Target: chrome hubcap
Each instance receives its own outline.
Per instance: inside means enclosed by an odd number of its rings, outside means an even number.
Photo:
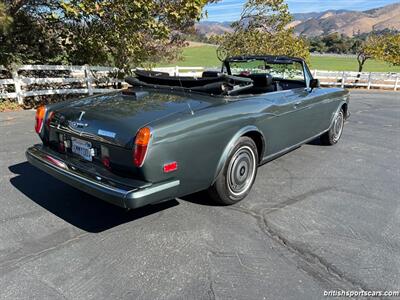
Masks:
[[[244,146],[237,150],[233,156],[229,164],[227,174],[227,181],[230,192],[236,196],[239,196],[244,193],[248,190],[253,180],[255,174],[256,168],[256,162],[255,155],[252,149],[248,146]]]
[[[339,112],[334,122],[332,130],[333,130],[332,134],[332,138],[334,142],[337,142],[339,139],[342,133],[344,120],[343,113],[341,112]]]

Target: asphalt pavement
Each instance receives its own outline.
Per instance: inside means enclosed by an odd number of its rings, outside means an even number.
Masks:
[[[342,139],[335,147],[321,146],[317,140],[261,167],[251,193],[245,201],[230,207],[214,206],[204,192],[127,212],[68,186],[28,164],[24,155],[25,148],[39,141],[33,129],[34,111],[25,111],[0,114],[0,299],[223,299],[323,299],[325,290],[400,290],[400,92],[381,92],[351,91],[351,119],[346,123]]]

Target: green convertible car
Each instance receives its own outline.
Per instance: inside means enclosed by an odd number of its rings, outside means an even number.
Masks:
[[[76,100],[39,107],[36,113],[35,129],[43,143],[29,148],[25,153],[31,164],[71,185],[106,201],[125,208],[134,208],[208,189],[212,198],[220,204],[234,204],[247,196],[255,180],[258,167],[320,136],[321,144],[335,145],[341,137],[345,120],[348,116],[349,93],[340,88],[320,88],[318,80],[313,78],[306,64],[302,59],[282,56],[242,56],[226,58],[220,71],[204,71],[200,77],[180,77],[153,71],[137,70],[135,76],[126,78],[131,87],[124,90]]]

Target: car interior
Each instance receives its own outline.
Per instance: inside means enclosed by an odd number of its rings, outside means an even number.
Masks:
[[[243,58],[223,61],[223,66],[221,71],[204,71],[200,77],[176,76],[171,76],[167,73],[154,71],[140,70],[135,71],[136,77],[128,77],[125,81],[134,86],[149,86],[159,88],[167,87],[205,93],[212,95],[242,95],[261,94],[266,93],[306,87],[303,65],[299,60],[294,61],[286,58],[275,58],[272,60],[269,56],[268,59],[264,58]]]
[[[252,74],[246,73],[242,73],[238,75],[233,75],[239,77],[251,79],[253,86],[241,92],[248,94],[259,94],[279,91],[293,89],[297,88],[306,87],[305,80],[282,79],[284,78],[275,77],[268,73],[258,73]],[[217,78],[221,76],[221,72],[211,71],[206,71],[202,73],[202,78]]]

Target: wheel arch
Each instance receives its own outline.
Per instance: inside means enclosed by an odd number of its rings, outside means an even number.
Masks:
[[[222,170],[226,160],[228,157],[230,151],[238,139],[243,136],[246,136],[252,139],[255,143],[257,148],[258,154],[258,164],[261,162],[266,145],[265,138],[262,132],[255,126],[247,126],[243,128],[236,132],[225,147],[220,157],[216,170],[214,174],[213,183],[214,183],[216,179]]]
[[[340,110],[344,108],[344,106],[347,110],[347,103],[344,101],[340,101],[340,102],[336,110],[332,112],[332,113],[328,129],[326,131],[330,129],[332,126],[336,116],[339,114]],[[346,112],[344,110],[344,116],[346,116]]]
[[[343,108],[344,113],[344,117],[347,118],[348,116],[348,106],[347,102],[344,102],[341,106],[342,110]]]

